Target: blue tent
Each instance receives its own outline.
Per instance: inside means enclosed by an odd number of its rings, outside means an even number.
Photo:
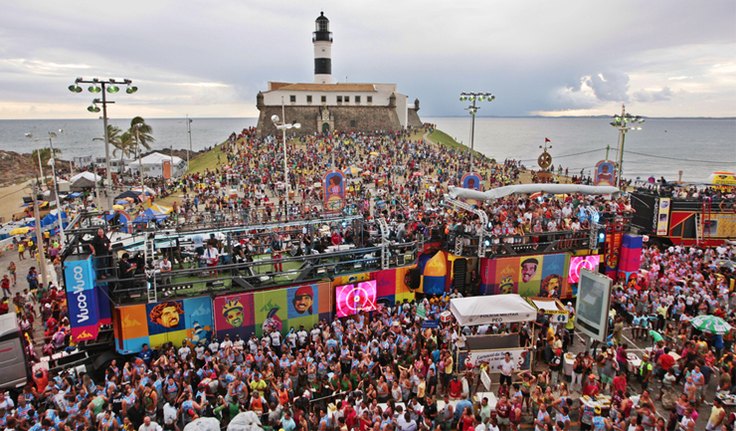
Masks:
[[[139,216],[134,219],[133,223],[147,223],[151,221],[159,222],[167,218],[168,215],[158,212],[150,208],[148,208],[144,211],[143,215]]]

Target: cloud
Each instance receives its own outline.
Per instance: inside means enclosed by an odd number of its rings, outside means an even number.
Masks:
[[[598,100],[603,101],[628,101],[628,93],[629,77],[626,73],[613,71],[608,72],[600,72],[586,78],[586,83],[593,91]]]
[[[672,90],[668,87],[664,87],[658,90],[644,90],[638,91],[633,94],[633,99],[639,102],[653,102],[668,101],[672,99],[673,94]]]

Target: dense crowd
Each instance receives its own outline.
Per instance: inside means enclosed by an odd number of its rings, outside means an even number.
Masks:
[[[215,417],[225,426],[242,411],[256,412],[264,426],[287,431],[446,430],[483,431],[527,429],[565,431],[575,429],[643,431],[693,431],[704,402],[710,406],[706,430],[736,430],[735,416],[726,410],[727,394],[736,393],[736,359],[733,352],[734,332],[712,333],[694,328],[693,317],[713,315],[733,324],[736,319],[736,297],[733,268],[723,263],[736,260],[734,247],[645,247],[640,272],[614,286],[607,342],[581,350],[572,303],[567,303],[570,320],[560,325],[541,312],[535,321],[524,324],[460,327],[448,316],[448,300],[462,295],[456,291],[437,298],[423,298],[374,311],[281,332],[269,326],[248,341],[237,337],[144,348],[140,354],[87,373],[65,370],[49,374],[40,367],[21,394],[0,394],[0,426],[7,430],[181,430],[196,418]],[[289,189],[295,191],[289,217],[310,218],[322,213],[322,183],[325,170],[357,167],[346,188],[348,206],[369,221],[383,216],[392,228],[391,239],[399,243],[440,235],[490,233],[495,241],[536,242],[544,233],[586,230],[593,223],[627,216],[632,210],[627,198],[611,200],[574,194],[563,196],[515,196],[476,205],[490,216],[486,227],[474,215],[442,206],[447,187],[459,184],[468,161],[464,152],[431,144],[403,133],[343,134],[320,139],[304,137],[290,150]],[[174,206],[175,221],[182,224],[223,217],[234,223],[258,223],[285,219],[283,160],[274,138],[258,139],[253,130],[245,130],[222,145],[222,168],[190,175],[170,184],[150,184],[160,190],[181,191],[186,197]],[[0,312],[16,311],[27,342],[27,356],[36,363],[41,356],[72,349],[65,293],[53,285],[43,287],[34,268],[18,280],[14,264],[0,284],[7,299],[0,304]],[[275,250],[297,255],[344,244],[367,245],[347,226],[318,234],[269,232],[257,239],[243,238],[236,247],[235,259]],[[532,352],[533,364],[520,366],[508,356],[492,370],[487,363],[473,363],[456,354],[468,335],[513,334]],[[482,157],[474,163],[477,171],[495,187],[519,181],[520,163],[510,160],[498,165]],[[89,244],[96,257],[109,256],[109,242],[104,231]],[[217,241],[200,240],[201,256],[218,256]],[[43,245],[57,260],[60,246],[51,237]],[[492,378],[491,392],[481,388],[486,371]],[[26,241],[17,253],[35,252],[34,243]],[[124,258],[125,271],[137,270]],[[651,346],[642,352],[631,343]],[[172,270],[168,258],[159,263]]]

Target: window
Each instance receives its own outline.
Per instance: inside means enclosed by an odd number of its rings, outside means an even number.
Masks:
[[[367,96],[367,103],[369,103],[369,104],[373,102],[373,97],[371,96]]]
[[[337,96],[337,103],[342,103],[343,99],[343,97],[341,96]]]
[[[350,99],[350,97],[348,96],[344,96],[344,99],[345,103],[349,103]]]
[[[307,95],[306,98],[307,103],[311,104],[312,102],[312,95]]]
[[[296,103],[296,95],[290,95],[290,102],[292,103]]]
[[[361,97],[360,95],[356,95],[355,98],[355,102],[356,104],[360,104],[361,102]]]
[[[322,95],[321,98],[321,103],[327,103],[327,97],[324,95]]]

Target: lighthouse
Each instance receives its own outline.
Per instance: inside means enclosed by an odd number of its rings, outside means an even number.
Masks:
[[[314,82],[320,84],[328,84],[332,83],[331,68],[331,55],[332,35],[329,29],[329,21],[322,11],[315,22],[315,31],[312,39],[314,47]]]

